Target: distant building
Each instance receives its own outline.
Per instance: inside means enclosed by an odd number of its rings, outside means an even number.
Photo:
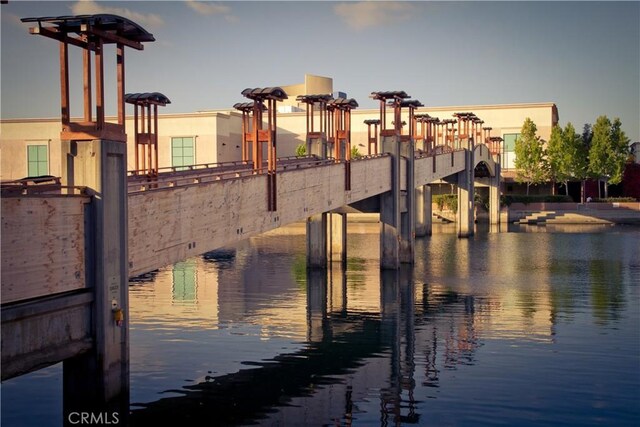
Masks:
[[[159,168],[241,160],[241,114],[231,108],[227,110],[221,110],[176,114],[158,114]],[[10,180],[37,175],[48,175],[61,176],[60,118],[50,119],[21,118],[0,120],[0,180]],[[529,117],[536,123],[539,136],[545,140],[549,140],[552,128],[558,121],[558,113],[555,103],[535,103],[495,105],[473,105],[442,107],[420,107],[416,113],[426,113],[442,119],[449,118],[456,112],[473,112],[485,122],[484,126],[492,127],[491,135],[504,138],[505,150],[503,161],[503,173],[508,185],[513,182],[514,152],[515,140],[519,133],[525,118]],[[332,78],[306,75],[304,83],[280,87],[288,94],[288,99],[279,105],[277,152],[279,157],[295,155],[296,146],[305,141],[305,105],[296,101],[297,95],[310,94],[335,94]],[[352,144],[363,154],[367,154],[367,127],[363,120],[378,118],[379,110],[375,109],[357,109],[352,111]],[[130,170],[134,168],[133,116],[128,116],[126,120],[126,131],[129,143],[128,166]],[[115,117],[106,119],[115,122]]]

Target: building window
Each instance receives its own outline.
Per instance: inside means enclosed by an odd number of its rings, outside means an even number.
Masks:
[[[515,151],[515,143],[516,139],[520,136],[520,133],[512,133],[510,134],[504,134],[503,139],[504,139],[504,143],[505,151],[507,151],[511,152]]]
[[[48,175],[49,171],[48,164],[48,145],[27,145],[27,161],[28,169],[27,173],[29,177],[33,177],[45,175]]]
[[[195,162],[195,154],[194,137],[175,137],[171,139],[172,157],[172,166],[177,168],[177,170],[187,169],[182,166],[192,166]]]
[[[516,139],[520,137],[520,133],[509,133],[503,135],[504,145],[504,151],[503,168],[507,169],[511,169],[515,168],[515,145]]]

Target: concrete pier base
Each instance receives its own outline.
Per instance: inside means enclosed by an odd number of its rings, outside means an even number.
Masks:
[[[328,242],[329,252],[329,258],[330,262],[342,263],[341,264],[346,266],[347,256],[347,213],[329,213],[328,220],[329,244]]]
[[[326,268],[328,259],[327,258],[327,213],[321,213],[308,218],[306,224],[307,246],[307,268]]]
[[[415,193],[416,215],[416,220],[415,233],[416,237],[429,236],[432,234],[432,198],[431,187],[427,185],[416,188]]]
[[[111,408],[128,402],[129,383],[128,287],[127,220],[127,197],[126,178],[127,156],[126,143],[103,140],[87,141],[63,141],[63,185],[86,186],[92,198],[87,230],[93,230],[87,241],[87,282],[94,292],[94,304],[92,316],[94,345],[90,352],[65,360],[63,367],[63,385],[65,400],[65,410],[74,411],[89,408]],[[120,413],[123,419],[128,411]]]
[[[414,259],[415,230],[414,151],[414,141],[401,141],[400,135],[382,137],[382,151],[390,153],[392,157],[391,180],[391,191],[380,195],[380,219],[381,223],[380,238],[380,265],[382,269],[398,269],[401,263],[413,263]]]
[[[496,171],[495,176],[489,178],[489,221],[491,225],[499,225],[500,223],[500,164],[496,162],[495,167]]]
[[[457,174],[458,199],[457,222],[457,229],[458,237],[471,237],[474,233],[474,173],[473,150],[465,150],[465,158],[466,169]]]

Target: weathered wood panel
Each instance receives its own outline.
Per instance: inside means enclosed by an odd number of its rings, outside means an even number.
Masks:
[[[27,197],[8,197],[1,200],[1,216],[2,220],[1,237],[1,276],[2,304],[81,288],[85,288],[85,238],[84,213],[85,205],[91,199],[80,196],[29,196]]]
[[[266,175],[257,175],[167,189],[161,189],[131,194],[129,198],[129,260],[130,276],[134,276],[238,241],[257,234],[297,221],[301,221],[314,214],[324,212],[390,190],[390,158],[383,157],[366,161],[353,161],[352,166],[352,191],[344,191],[345,177],[344,164],[335,164],[319,167],[281,172],[277,175],[278,210],[272,213],[267,210],[266,187]]]
[[[52,297],[25,303],[18,303],[2,309],[1,348],[1,361],[2,381],[61,361],[89,350],[92,346],[91,331],[91,304],[94,298],[90,292]]]

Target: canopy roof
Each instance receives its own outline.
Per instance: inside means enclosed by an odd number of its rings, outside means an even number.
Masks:
[[[157,92],[150,93],[129,93],[124,95],[125,102],[132,104],[145,105],[149,104],[153,104],[165,106],[166,104],[170,104],[171,102],[164,94]]]
[[[39,34],[62,41],[66,41],[83,48],[89,49],[90,45],[83,37],[68,37],[72,34],[85,35],[102,39],[103,43],[120,43],[142,51],[142,42],[155,42],[154,36],[136,23],[121,16],[110,14],[95,14],[93,15],[60,16],[54,17],[38,17],[22,18],[21,22],[36,22],[38,26],[30,29],[32,34]]]

